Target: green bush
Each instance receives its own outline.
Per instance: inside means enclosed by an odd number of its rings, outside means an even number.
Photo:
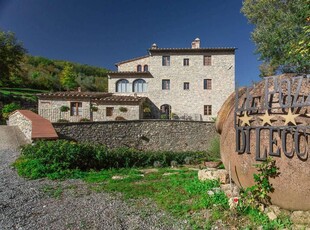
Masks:
[[[62,123],[69,123],[69,120],[63,119],[58,119],[57,122]]]
[[[60,140],[56,141],[41,141],[37,142],[33,145],[27,145],[23,147],[21,157],[14,164],[21,176],[32,178],[36,178],[50,176],[53,174],[56,179],[55,174],[64,175],[64,171],[69,170],[79,170],[84,171],[117,168],[140,167],[152,166],[155,161],[160,162],[164,167],[169,166],[171,161],[175,161],[181,164],[184,162],[185,158],[190,157],[194,160],[200,159],[207,154],[203,152],[179,152],[179,153],[167,151],[168,152],[145,152],[125,147],[114,149],[109,149],[102,145],[96,145],[88,143],[77,143],[64,140]]]
[[[4,105],[3,109],[2,107],[2,116],[4,119],[8,119],[9,115],[16,110],[21,109],[21,106],[18,104],[14,103],[11,103],[9,104]]]
[[[87,118],[82,118],[78,121],[83,122],[89,122],[91,120]]]
[[[129,110],[125,107],[121,107],[118,109],[122,112],[127,112]]]
[[[71,109],[67,106],[61,106],[60,109],[61,112],[66,112],[70,110]]]

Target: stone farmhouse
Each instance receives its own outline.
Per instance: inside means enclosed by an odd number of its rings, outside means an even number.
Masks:
[[[143,103],[146,99],[146,98],[134,96],[116,96],[110,93],[82,92],[80,90],[72,92],[61,92],[38,94],[38,112],[40,116],[47,119],[52,122],[67,121],[71,122],[90,121],[99,121],[122,120],[137,120],[143,118]]]
[[[135,95],[148,98],[152,115],[152,118],[163,118],[208,121],[217,116],[219,110],[226,99],[235,89],[235,48],[200,48],[200,39],[196,38],[192,43],[190,48],[159,48],[155,43],[148,51],[148,55],[120,62],[116,64],[117,68],[117,72],[110,72],[108,76],[109,92],[115,95],[122,95],[131,96]]]
[[[219,110],[226,99],[235,90],[235,48],[200,48],[200,39],[196,38],[192,43],[191,48],[159,48],[155,43],[148,51],[148,55],[116,63],[118,71],[108,73],[109,93],[84,92],[80,90],[73,92],[60,92],[39,94],[38,111],[41,116],[53,122],[64,121],[76,122],[83,121],[137,120],[146,118],[209,121],[216,117]]]

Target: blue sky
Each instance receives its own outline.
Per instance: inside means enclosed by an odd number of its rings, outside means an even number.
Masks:
[[[117,62],[144,55],[154,42],[161,48],[189,48],[191,43],[196,37],[200,38],[202,47],[236,47],[236,77],[237,85],[251,85],[253,81],[259,81],[259,56],[254,54],[255,46],[250,37],[253,26],[247,23],[247,19],[240,13],[242,0],[199,0],[193,1],[183,0],[71,0],[0,0],[0,28],[5,31],[14,31],[18,39],[22,41],[29,54],[60,60],[66,60],[116,70],[114,64]]]

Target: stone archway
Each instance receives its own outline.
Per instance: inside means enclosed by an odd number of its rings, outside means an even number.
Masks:
[[[160,106],[160,119],[171,119],[171,105],[167,104],[164,104]]]

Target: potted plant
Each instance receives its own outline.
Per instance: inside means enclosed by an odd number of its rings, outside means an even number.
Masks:
[[[61,106],[60,109],[61,112],[65,112],[69,111],[70,108],[67,106]]]
[[[127,112],[129,110],[125,107],[121,107],[118,109],[122,112]]]

